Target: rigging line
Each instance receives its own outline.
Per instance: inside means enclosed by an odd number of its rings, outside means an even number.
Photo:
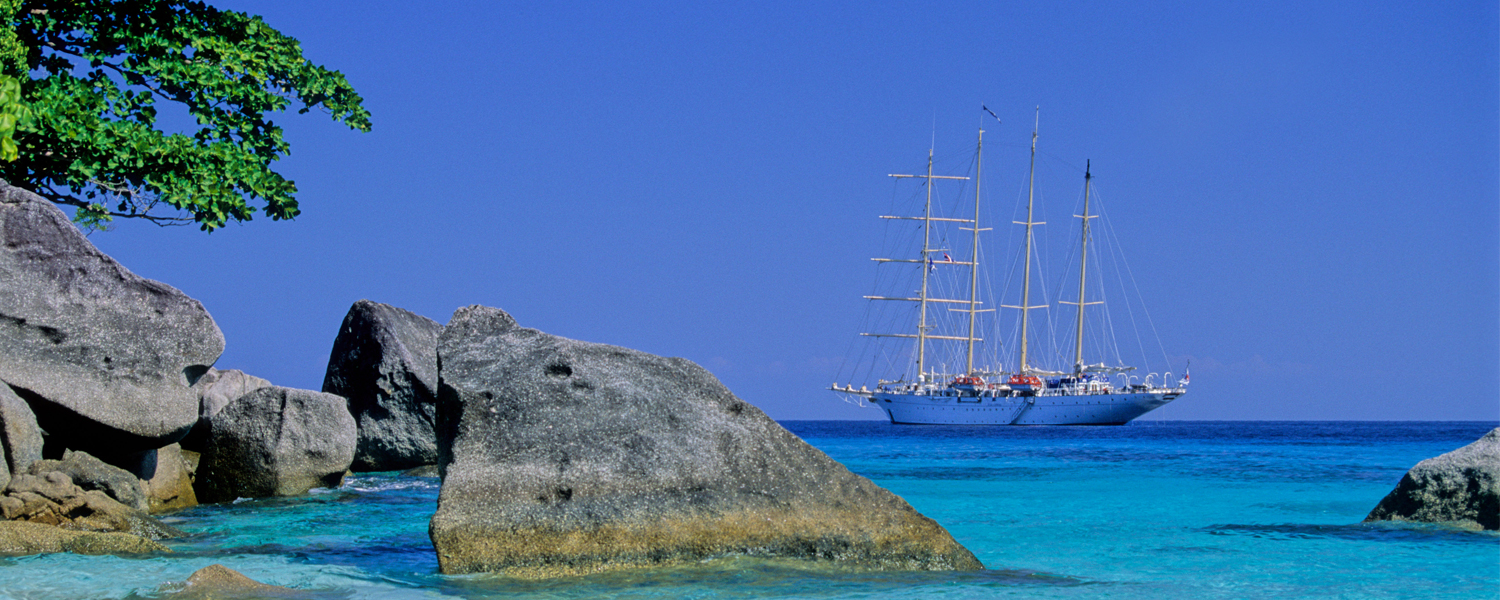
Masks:
[[[1128,259],[1122,255],[1122,261],[1125,263],[1127,272],[1130,274],[1131,281],[1136,290],[1137,296],[1141,298],[1142,310],[1152,330],[1153,335],[1165,362],[1165,367],[1164,372],[1172,368],[1171,361],[1165,350],[1164,346],[1161,342],[1160,337],[1153,320],[1149,312],[1149,308],[1144,301],[1144,298],[1140,291],[1139,286],[1134,277],[1133,272],[1130,268],[1128,263]]]
[[[1150,368],[1139,327],[1134,315],[1134,303],[1129,301],[1129,291],[1125,286],[1124,276],[1118,279],[1125,299],[1126,308],[1132,324],[1132,330],[1135,335],[1142,362],[1142,367],[1149,371]],[[1107,229],[1115,246],[1114,259],[1116,263],[1117,273],[1128,273],[1133,281],[1133,276],[1125,259],[1122,247],[1119,242],[1118,237],[1112,226]],[[1102,220],[1108,220],[1107,213],[1107,205],[1101,201],[1099,207]],[[1126,264],[1124,269],[1118,268],[1121,263]],[[1136,285],[1138,298],[1140,289]]]
[[[1122,281],[1119,272],[1118,266],[1113,258],[1119,254],[1120,250],[1111,239],[1111,225],[1101,211],[1100,225],[1102,245],[1109,249],[1110,263],[1104,263],[1101,256],[1100,266],[1107,264],[1117,281]],[[1117,325],[1114,310],[1106,310],[1104,314],[1110,326],[1110,341],[1114,350],[1117,364],[1124,366],[1123,353],[1120,348],[1119,336],[1115,333]],[[1099,290],[1103,301],[1110,302],[1109,295],[1109,289],[1103,273],[1101,273]],[[1119,301],[1128,304],[1129,300],[1127,295]],[[1103,211],[1102,200],[1099,205]],[[1115,304],[1107,304],[1108,308]]]
[[[1109,350],[1115,350],[1115,365],[1125,366],[1125,358],[1121,353],[1118,336],[1115,335],[1115,318],[1110,303],[1109,282],[1104,274],[1104,254],[1109,248],[1109,243],[1095,243],[1094,263],[1102,269],[1095,269],[1094,281],[1098,283],[1094,288],[1097,292],[1099,301],[1104,303],[1103,311],[1094,312],[1104,325],[1099,330],[1097,339],[1101,362],[1109,363],[1110,357]],[[1100,220],[1103,229],[1103,216]]]
[[[1121,279],[1119,273],[1118,266],[1112,259],[1122,251],[1111,239],[1113,226],[1103,212],[1105,205],[1101,197],[1099,204],[1101,211],[1101,238],[1103,249],[1109,249],[1111,261],[1108,265],[1117,281]],[[1110,326],[1110,342],[1115,352],[1116,363],[1124,367],[1125,363],[1115,322],[1118,320],[1113,309],[1114,304],[1106,304],[1105,314]],[[1099,288],[1102,300],[1106,302],[1111,302],[1109,289],[1105,280],[1105,275],[1101,272]],[[1128,295],[1122,297],[1118,301],[1128,304],[1129,300]],[[1105,265],[1101,254],[1100,266]]]

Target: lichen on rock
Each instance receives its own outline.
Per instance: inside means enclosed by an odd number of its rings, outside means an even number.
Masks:
[[[20,556],[47,553],[67,552],[92,555],[108,554],[113,555],[126,554],[167,553],[172,551],[158,542],[128,533],[76,531],[43,524],[21,521],[0,521],[0,555]]]

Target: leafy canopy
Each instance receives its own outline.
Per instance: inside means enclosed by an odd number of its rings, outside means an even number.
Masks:
[[[201,2],[165,0],[0,0],[0,9],[15,28],[0,35],[0,154],[12,161],[0,163],[0,178],[28,187],[57,203],[76,207],[75,220],[84,227],[101,228],[114,217],[138,217],[162,224],[197,223],[205,232],[253,217],[257,207],[274,221],[298,216],[295,183],[270,170],[271,163],[290,151],[282,130],[266,117],[299,103],[299,114],[318,108],[355,130],[369,131],[370,115],[342,74],[308,62],[302,55],[299,43],[270,27],[260,17],[214,8]],[[198,125],[170,133],[157,128],[157,105],[162,100],[179,103]],[[4,139],[8,122],[13,136],[12,146]]]

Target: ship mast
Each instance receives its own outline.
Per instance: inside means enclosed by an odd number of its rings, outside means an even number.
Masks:
[[[1074,374],[1081,374],[1083,369],[1083,335],[1084,309],[1087,304],[1100,304],[1100,302],[1085,302],[1086,269],[1087,261],[1087,244],[1089,236],[1089,219],[1096,217],[1089,215],[1089,209],[1091,174],[1091,164],[1086,161],[1085,188],[1085,194],[1082,221],[1080,270],[1076,325],[1077,329],[1076,336]]]
[[[974,369],[975,329],[976,325],[977,305],[978,272],[979,266],[979,231],[980,190],[982,163],[982,145],[984,129],[979,128],[976,155],[975,180],[975,207],[974,212],[971,269],[971,285],[968,310],[969,316],[966,367],[966,375],[973,375]]]
[[[941,179],[968,180],[963,176],[942,176],[933,174],[933,149],[929,148],[927,175],[893,174],[888,176],[895,178],[921,178],[926,180],[927,190],[924,211],[922,217],[882,216],[883,219],[901,219],[920,220],[924,222],[924,241],[920,259],[908,259],[874,258],[878,262],[892,262],[919,263],[922,270],[922,285],[918,298],[875,296],[864,296],[868,300],[915,301],[919,306],[919,318],[917,334],[862,333],[863,336],[880,337],[917,338],[917,369],[920,382],[926,382],[925,347],[928,339],[957,340],[974,340],[972,332],[966,337],[928,334],[927,309],[929,303],[968,303],[972,309],[975,302],[972,296],[969,301],[955,299],[933,298],[929,296],[929,275],[935,264],[954,265],[969,265],[973,263],[946,260],[936,264],[930,257],[934,251],[930,245],[932,222],[938,221],[974,223],[968,219],[932,217],[932,180]]]
[[[1027,214],[1027,219],[1025,223],[1015,222],[1026,226],[1025,239],[1025,265],[1023,271],[1023,291],[1022,306],[1009,307],[1021,309],[1020,351],[1018,375],[1024,375],[1029,371],[1028,358],[1028,340],[1029,310],[1037,308],[1045,308],[1045,305],[1032,307],[1029,303],[1029,294],[1033,231],[1033,225],[1045,224],[1042,222],[1034,222],[1034,178],[1036,146],[1039,126],[1039,108],[1038,106],[1031,149]]]
[[[924,225],[924,243],[921,256],[924,262],[921,267],[922,271],[922,285],[919,298],[919,324],[917,334],[917,366],[919,381],[925,382],[926,378],[925,363],[925,346],[927,330],[927,311],[930,268],[930,238],[932,226],[931,211],[932,198],[933,158],[934,149],[930,147],[928,159],[926,180],[926,200],[923,217]]]

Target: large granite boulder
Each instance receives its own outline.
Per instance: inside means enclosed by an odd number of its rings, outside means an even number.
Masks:
[[[273,386],[260,389],[232,401],[211,419],[207,444],[199,460],[195,489],[199,501],[208,503],[228,501],[241,497],[298,496],[315,487],[337,487],[353,459],[356,437],[355,424],[343,397],[312,391]]]
[[[201,451],[207,442],[210,420],[232,401],[253,391],[273,386],[268,380],[250,375],[238,370],[222,370],[210,368],[191,386],[199,398],[199,408],[198,419],[192,430],[179,442],[182,448],[194,451]]]
[[[437,451],[434,430],[435,402],[438,379],[436,345],[443,325],[401,308],[361,299],[352,305],[334,342],[322,390],[348,399],[350,410],[357,422],[359,436],[352,471],[379,471],[400,470],[437,463]]]
[[[1453,523],[1461,526],[1491,530],[1500,529],[1500,427],[1488,433],[1475,442],[1451,452],[1419,462],[1372,511],[1364,521],[1368,522],[1388,520]]]
[[[224,348],[224,336],[201,304],[171,286],[137,276],[92,245],[56,206],[32,193],[0,182],[0,381],[10,384],[31,407],[42,428],[63,447],[86,450],[114,463],[113,454],[145,451],[176,442],[197,420],[198,398],[189,387],[195,377],[214,363]]]
[[[4,454],[4,462],[11,474],[27,473],[32,463],[42,459],[43,438],[35,416],[28,405],[5,384],[0,381],[0,454]],[[4,490],[4,483],[0,483],[0,490]]]
[[[831,568],[855,570],[981,569],[979,561],[937,524],[888,491],[851,472],[735,396],[707,371],[685,359],[660,357],[620,347],[574,341],[517,326],[508,314],[496,309],[474,306],[458,310],[444,329],[438,348],[441,371],[438,429],[442,486],[430,533],[443,573],[498,572],[517,577],[553,577],[626,568],[661,566],[740,556],[802,559]]]

